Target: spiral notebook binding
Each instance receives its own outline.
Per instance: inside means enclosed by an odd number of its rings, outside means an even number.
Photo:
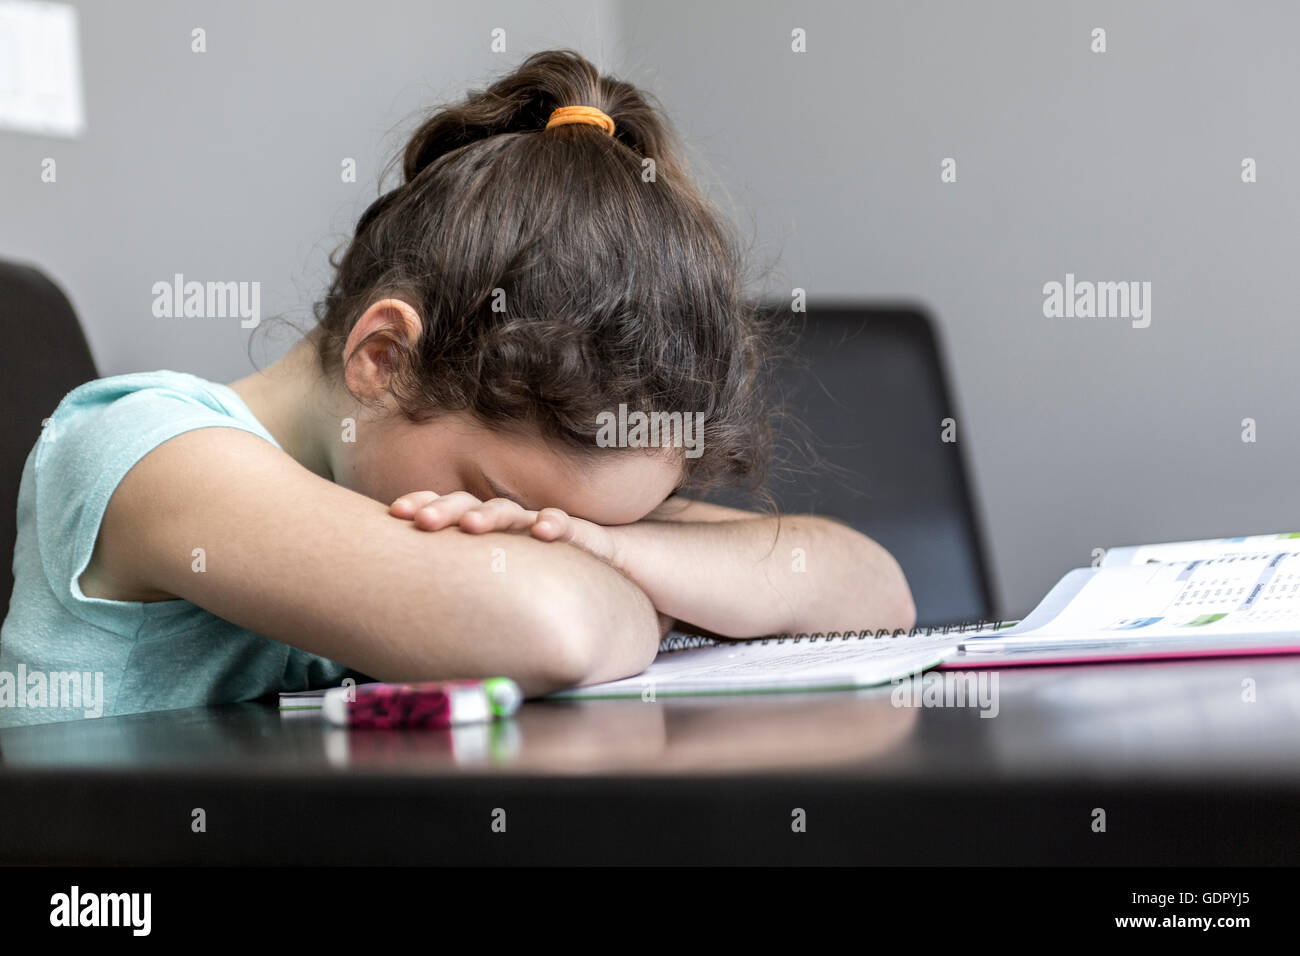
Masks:
[[[670,633],[660,644],[659,653],[669,652],[709,646],[719,646],[735,644],[775,644],[843,640],[855,640],[890,638],[934,637],[1008,626],[1014,622],[998,620],[969,622],[904,629],[874,629],[771,635],[759,638],[736,639],[681,633]]]

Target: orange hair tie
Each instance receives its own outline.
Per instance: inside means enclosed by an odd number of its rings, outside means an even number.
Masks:
[[[552,113],[545,128],[548,130],[553,127],[571,124],[588,124],[601,127],[607,135],[613,136],[615,125],[611,117],[598,108],[587,106],[566,106],[555,109]]]

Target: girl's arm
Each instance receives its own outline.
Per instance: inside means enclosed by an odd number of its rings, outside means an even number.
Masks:
[[[468,535],[455,528],[429,535],[390,518],[381,504],[318,477],[263,440],[236,429],[210,428],[183,433],[152,450],[122,480],[107,507],[89,574],[119,595],[184,598],[242,627],[336,661],[378,679],[394,681],[496,675],[512,676],[530,697],[569,685],[615,679],[638,673],[655,657],[661,629],[650,599],[625,576],[576,546],[507,534]],[[203,548],[205,570],[194,571],[195,548]]]
[[[642,521],[620,526],[600,526],[549,507],[533,513],[500,498],[484,503],[463,492],[445,496],[420,491],[396,500],[389,510],[394,516],[411,519],[419,529],[438,530],[457,525],[473,533],[508,530],[551,541],[568,541],[584,548],[627,575],[645,591],[661,615],[725,637],[753,637],[776,633],[910,628],[915,622],[915,606],[901,569],[889,553],[871,539],[835,521],[807,515],[773,517],[672,497]]]
[[[660,612],[716,634],[731,637],[886,628],[912,628],[916,610],[907,583],[895,559],[873,540],[834,520],[808,515],[764,516],[705,503],[672,498],[643,522],[606,528],[614,544],[612,563],[644,588]]]

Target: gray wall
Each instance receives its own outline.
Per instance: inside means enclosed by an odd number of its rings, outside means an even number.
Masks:
[[[1300,4],[1094,3],[782,3],[624,5],[623,34],[638,41],[630,76],[653,86],[684,133],[704,153],[765,248],[780,256],[772,290],[805,287],[810,295],[909,298],[928,304],[941,324],[962,412],[959,427],[982,499],[1004,607],[1012,613],[1026,611],[1068,568],[1089,564],[1093,547],[1300,528],[1295,492],[1300,469],[1300,376],[1296,375],[1297,208],[1300,204],[1300,131],[1294,106],[1300,83]],[[1045,319],[1041,287],[1069,272],[1081,279],[1152,281],[1152,323],[1144,330],[1118,319]],[[1239,165],[1246,155],[1258,160],[1259,182],[1242,184]],[[956,184],[938,182],[943,157],[959,162]],[[1090,53],[1090,31],[1107,28],[1108,53]],[[789,52],[793,27],[807,30],[808,53]],[[1241,420],[1257,419],[1257,443],[1241,442]]]
[[[325,258],[375,194],[376,176],[417,109],[461,92],[538,48],[571,45],[656,92],[756,249],[768,293],[915,299],[930,307],[942,327],[962,413],[958,429],[974,471],[1006,610],[1022,613],[1068,568],[1087,563],[1094,546],[1299,528],[1291,487],[1300,471],[1292,300],[1300,131],[1294,121],[1300,7],[1285,4],[925,3],[451,3],[79,2],[88,127],[77,142],[0,133],[0,256],[38,262],[70,290],[104,374],[169,367],[227,382],[249,371],[248,334],[235,320],[153,319],[151,285],[179,271],[192,278],[261,281],[264,311],[304,321],[325,276]],[[1120,319],[1045,319],[1041,287],[1069,271],[1081,279],[1153,282],[1152,325],[1141,330]],[[258,331],[254,356],[263,364],[287,344]],[[1109,52],[1089,52],[1089,30],[1107,28]],[[508,53],[489,52],[489,30],[507,28]],[[40,160],[58,159],[58,184],[40,183]],[[1259,183],[1240,182],[1242,157],[1258,159]],[[939,162],[956,157],[958,183],[939,183]],[[189,52],[190,29],[207,29],[208,53]],[[340,160],[358,159],[358,183],[340,183]],[[808,53],[790,53],[791,28],[807,29]],[[1242,418],[1258,420],[1258,442],[1240,441]]]
[[[164,0],[78,3],[88,129],[79,141],[0,133],[0,255],[36,262],[64,284],[79,311],[103,374],[171,367],[227,382],[249,373],[248,334],[235,319],[154,319],[151,286],[178,273],[197,280],[260,281],[263,314],[280,313],[302,325],[326,278],[326,256],[350,234],[360,213],[377,195],[378,176],[424,109],[484,82],[535,50],[568,43],[599,57],[613,32],[608,2],[495,3],[308,0],[229,0],[177,3]],[[254,355],[260,365],[284,351],[286,335],[256,333]],[[41,160],[56,158],[58,183],[40,182]],[[341,163],[346,156],[357,160],[357,182],[341,182]],[[507,52],[490,52],[491,30],[506,28]],[[191,53],[191,30],[206,30],[207,52]]]

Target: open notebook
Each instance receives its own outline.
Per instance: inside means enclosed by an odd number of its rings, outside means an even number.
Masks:
[[[1111,549],[1098,567],[1070,571],[1024,621],[919,629],[903,634],[872,630],[839,634],[786,636],[737,641],[673,634],[665,641],[655,661],[640,675],[618,681],[569,689],[549,696],[561,698],[668,696],[843,689],[888,683],[936,666],[958,669],[1046,663],[1300,653],[1300,532]]]

